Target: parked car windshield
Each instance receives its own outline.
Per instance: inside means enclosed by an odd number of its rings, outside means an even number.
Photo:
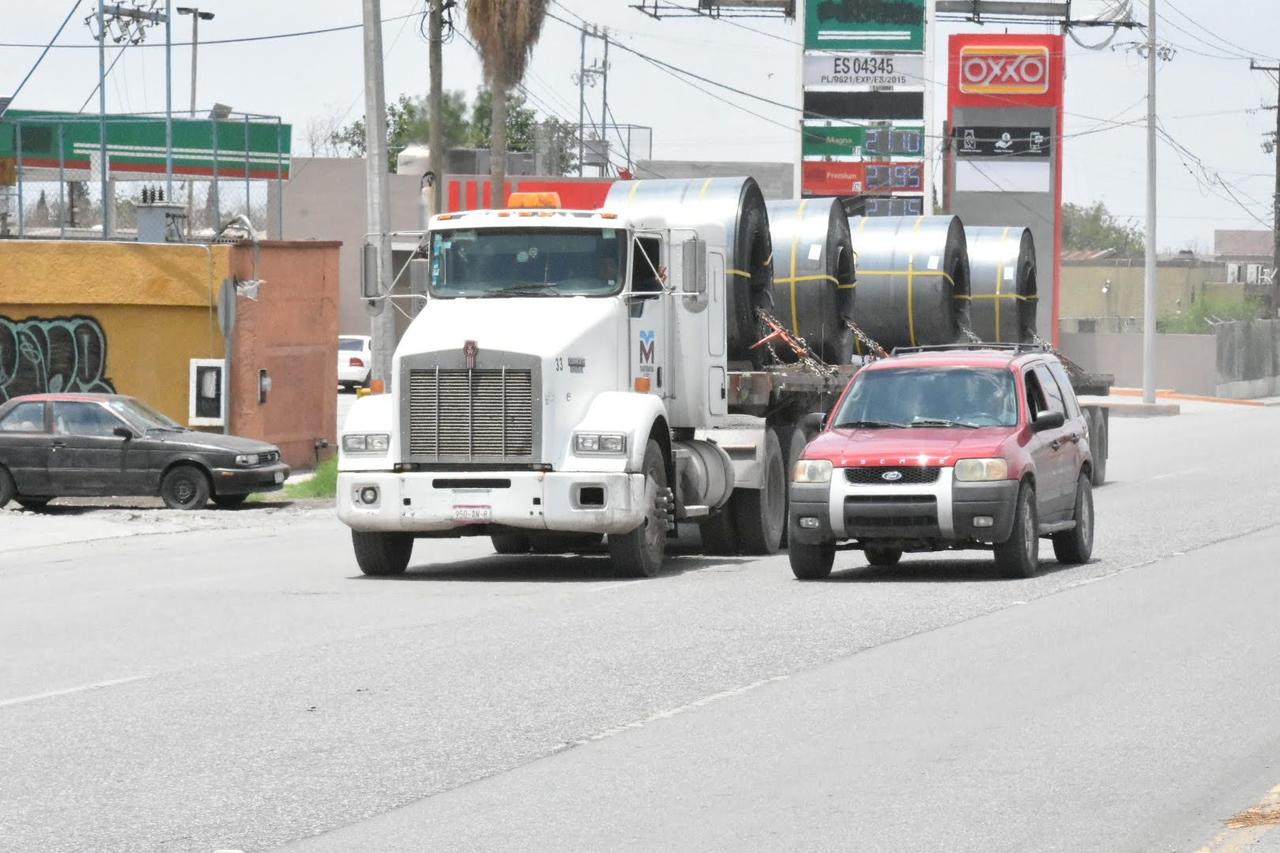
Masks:
[[[431,294],[442,297],[608,296],[621,290],[626,262],[626,231],[617,229],[576,229],[513,228],[509,229],[457,229],[433,234],[431,261]]]
[[[363,350],[363,341],[359,338],[340,338],[339,343],[339,350],[346,352],[350,351],[359,352]]]
[[[133,398],[107,400],[108,408],[145,430],[184,430],[185,428],[168,417],[143,403]]]
[[[989,426],[1013,427],[1017,424],[1017,397],[1012,373],[1004,369],[960,367],[913,367],[896,369],[865,370],[858,375],[834,422],[836,427],[858,427],[879,428],[928,426],[970,428]]]

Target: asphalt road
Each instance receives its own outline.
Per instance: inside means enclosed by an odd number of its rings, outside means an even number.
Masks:
[[[784,559],[675,558],[671,573],[652,581],[614,581],[605,558],[494,557],[484,542],[418,543],[411,572],[401,579],[366,580],[353,568],[347,535],[325,508],[262,515],[248,509],[184,533],[153,523],[141,535],[4,550],[4,530],[19,514],[0,512],[0,850],[427,850],[1111,850],[1280,849],[1270,823],[1229,831],[1224,820],[1263,801],[1280,781],[1280,474],[1280,409],[1196,406],[1177,419],[1113,421],[1112,482],[1097,492],[1097,559],[1085,567],[1057,567],[1048,548],[1044,574],[1029,581],[998,580],[983,553],[908,558],[894,571],[870,570],[848,552],[829,583],[795,582]]]

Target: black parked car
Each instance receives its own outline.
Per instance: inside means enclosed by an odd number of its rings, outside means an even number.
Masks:
[[[132,397],[106,394],[43,394],[18,397],[0,405],[0,508],[13,499],[28,509],[42,507],[55,497],[160,495],[171,509],[199,509],[211,498],[218,507],[233,508],[243,503],[250,493],[280,489],[290,470],[281,460],[278,447],[253,439],[191,431]]]

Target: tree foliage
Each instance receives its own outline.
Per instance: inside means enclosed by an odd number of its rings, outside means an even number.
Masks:
[[[1111,214],[1101,201],[1085,206],[1068,203],[1063,205],[1062,214],[1063,228],[1062,237],[1064,249],[1073,250],[1113,250],[1116,258],[1137,258],[1144,254],[1144,240],[1141,230],[1131,222],[1119,220]]]

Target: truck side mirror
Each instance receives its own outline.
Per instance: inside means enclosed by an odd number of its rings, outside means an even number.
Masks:
[[[705,293],[707,288],[706,251],[706,242],[696,237],[685,240],[682,249],[682,291],[688,293]]]
[[[368,301],[381,297],[378,271],[379,255],[379,247],[370,243],[366,243],[362,246],[361,265],[361,287],[362,297]]]
[[[416,295],[426,297],[428,293],[431,261],[425,258],[415,258],[409,261],[409,272],[410,292]]]

